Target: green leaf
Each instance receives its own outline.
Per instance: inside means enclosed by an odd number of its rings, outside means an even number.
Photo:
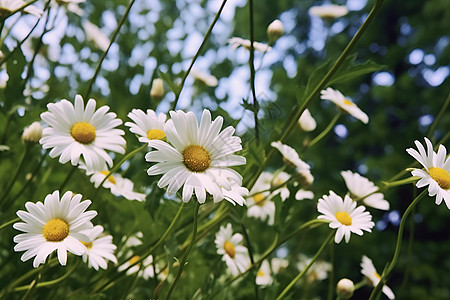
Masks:
[[[4,104],[5,111],[9,111],[13,105],[24,104],[25,99],[23,95],[23,91],[25,86],[25,81],[21,76],[24,70],[26,63],[26,61],[21,49],[17,47],[9,58],[6,63],[7,68],[7,72],[9,77],[4,93]]]
[[[356,58],[356,54],[348,56],[342,65],[330,81],[328,85],[340,83],[350,80],[356,77],[382,70],[385,66],[380,65],[370,60],[368,60],[362,63],[355,63]]]

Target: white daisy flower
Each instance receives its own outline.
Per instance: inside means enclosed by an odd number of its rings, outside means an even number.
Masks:
[[[0,19],[5,19],[10,16],[13,12],[27,4],[28,3],[21,0],[0,0]],[[30,14],[37,16],[39,19],[42,15],[43,11],[35,6],[33,5],[28,5],[23,11]]]
[[[271,263],[272,271],[276,274],[278,274],[281,270],[286,269],[289,265],[289,261],[285,259],[276,257],[275,257],[271,259]]]
[[[56,5],[59,5],[65,8],[66,10],[76,14],[80,16],[83,16],[84,14],[83,10],[77,5],[84,2],[87,0],[53,0]]]
[[[248,251],[246,247],[242,246],[243,236],[238,233],[233,234],[232,227],[229,222],[226,227],[220,225],[220,230],[216,235],[215,242],[217,249],[217,253],[222,255],[222,260],[225,261],[233,276],[237,276],[240,272],[244,272],[250,265],[250,261]]]
[[[372,286],[377,286],[379,282],[381,277],[377,272],[373,264],[372,260],[367,257],[368,256],[364,256],[362,257],[361,268],[361,272],[369,281]],[[382,292],[390,299],[395,299],[395,296],[393,292],[387,285],[383,285]]]
[[[390,205],[389,202],[384,199],[384,195],[381,193],[375,193],[378,189],[378,187],[374,185],[374,183],[370,181],[366,178],[357,173],[354,173],[350,171],[342,171],[341,174],[350,193],[351,199],[361,198],[365,197],[362,201],[368,206],[373,207],[382,210],[389,210]]]
[[[354,117],[358,119],[364,123],[367,124],[370,118],[353,102],[349,99],[344,96],[340,91],[330,88],[326,89],[321,91],[321,99],[325,100],[329,100],[336,104],[340,108]]]
[[[116,196],[122,196],[127,199],[130,200],[144,201],[146,196],[145,194],[136,192],[133,191],[134,187],[134,183],[130,179],[124,178],[118,173],[114,173],[109,176],[107,180],[103,184],[103,188],[109,188],[112,194]],[[104,179],[109,172],[110,171],[99,171],[101,172],[96,172],[91,175],[90,181],[93,182],[96,189]]]
[[[312,131],[316,128],[317,124],[315,120],[308,109],[305,109],[304,111],[298,120],[298,123],[300,127],[303,131],[308,131],[306,132]]]
[[[130,275],[134,274],[138,272],[137,276],[141,277],[145,280],[150,279],[148,278],[153,278],[155,273],[153,267],[153,258],[150,254],[150,256],[146,257],[142,262],[135,265],[134,266],[127,270],[126,275]],[[136,255],[132,257],[118,268],[119,272],[123,271],[129,267],[131,265],[137,262],[141,257],[137,255]]]
[[[166,124],[164,128],[168,143],[160,140],[151,140],[148,145],[156,149],[147,153],[145,157],[148,162],[158,162],[147,170],[148,176],[163,174],[158,183],[158,187],[163,188],[167,186],[167,192],[169,196],[175,194],[183,185],[182,200],[188,203],[194,192],[199,203],[204,203],[206,199],[206,192],[212,195],[215,203],[223,199],[222,187],[231,191],[231,185],[233,181],[240,185],[242,184],[242,175],[228,167],[245,164],[246,161],[244,157],[232,154],[242,149],[240,137],[233,136],[235,129],[230,126],[220,132],[223,121],[223,117],[218,117],[211,123],[211,113],[205,109],[202,116],[199,127],[195,115],[191,112],[186,113],[182,111],[170,111],[171,119]]]
[[[96,25],[88,21],[83,22],[83,27],[85,32],[86,38],[88,41],[92,41],[98,48],[104,52],[107,51],[108,48],[111,42],[108,36]]]
[[[415,169],[410,173],[414,176],[420,177],[420,180],[415,184],[419,189],[428,185],[428,193],[430,197],[436,196],[436,204],[440,205],[443,199],[449,210],[450,208],[450,157],[446,158],[447,154],[447,150],[443,145],[439,145],[438,151],[436,154],[433,150],[433,146],[428,138],[424,137],[427,147],[427,152],[420,142],[416,140],[415,143],[419,151],[412,148],[406,149],[407,153],[414,157],[425,169]]]
[[[125,153],[125,140],[122,136],[125,131],[113,128],[123,123],[121,120],[116,118],[116,114],[111,112],[107,113],[109,106],[103,106],[95,111],[96,101],[90,98],[85,108],[81,95],[75,96],[75,105],[64,99],[56,103],[51,103],[47,105],[48,111],[41,114],[41,118],[50,126],[43,130],[43,137],[40,141],[44,149],[53,148],[50,152],[51,157],[55,157],[60,156],[59,161],[62,163],[66,163],[70,160],[75,167],[79,162],[81,154],[88,170],[96,170],[101,171],[106,163],[111,167],[113,163],[112,159],[105,150],[113,151],[123,154]]]
[[[290,192],[288,188],[287,187],[286,183],[291,177],[288,173],[284,172],[280,172],[275,174],[276,175],[272,177],[271,186],[272,188],[276,187],[280,187],[279,188],[273,191],[272,196],[274,196],[280,194],[281,199],[284,201],[290,196]]]
[[[331,222],[329,223],[330,228],[337,229],[335,237],[335,243],[340,243],[344,235],[347,244],[349,241],[351,232],[359,235],[363,235],[363,230],[371,232],[371,228],[375,225],[369,212],[365,211],[365,206],[360,206],[356,207],[356,203],[347,194],[344,199],[344,200],[332,191],[330,191],[330,196],[324,195],[318,202],[318,211],[323,214],[317,217],[320,219],[324,219]]]
[[[299,189],[296,194],[295,197],[296,200],[313,199],[314,197],[314,193],[311,191],[305,190],[303,189]]]
[[[232,183],[231,189],[227,190],[222,187],[222,191],[224,198],[224,199],[228,201],[234,205],[238,204],[238,205],[242,206],[247,203],[246,202],[243,196],[247,196],[249,192],[247,188],[243,187],[236,183]]]
[[[271,201],[272,195],[269,190],[271,187],[270,183],[273,176],[270,172],[263,172],[257,180],[254,185],[250,192],[251,196],[247,198],[247,204],[248,208],[247,213],[248,216],[253,217],[260,219],[264,221],[268,218],[268,225],[274,225],[275,209],[275,205],[273,201]]]
[[[20,222],[13,225],[14,228],[25,233],[19,234],[14,237],[14,242],[18,244],[14,248],[15,251],[26,251],[21,258],[22,261],[26,261],[35,256],[33,263],[35,268],[44,263],[48,255],[57,249],[58,259],[61,265],[65,266],[67,259],[67,251],[77,255],[82,255],[86,249],[82,243],[90,240],[84,231],[92,228],[93,226],[90,220],[97,215],[97,211],[84,211],[91,203],[90,199],[80,202],[82,195],[73,193],[69,191],[64,194],[60,201],[59,191],[55,191],[45,197],[44,203],[40,202],[34,203],[28,202],[24,205],[29,212],[18,210],[17,215],[26,223]]]
[[[153,110],[149,109],[145,112],[139,109],[133,109],[127,116],[135,122],[126,122],[125,125],[129,127],[131,132],[139,136],[139,141],[143,143],[149,143],[151,140],[158,139],[160,140],[165,138],[164,127],[166,120],[166,115],[162,113],[156,114]]]
[[[103,232],[103,226],[98,225],[86,232],[89,238],[89,242],[82,242],[86,249],[86,250],[82,257],[84,262],[88,262],[88,266],[97,270],[100,268],[107,270],[107,260],[109,260],[116,264],[117,264],[117,260],[114,253],[117,247],[112,242],[113,239],[111,235],[100,236]]]
[[[251,46],[251,41],[237,37],[232,37],[234,38],[228,39],[228,43],[231,44],[233,49],[236,49],[241,46],[249,50],[250,50]],[[254,41],[253,44],[254,48],[256,51],[265,52],[269,51],[273,48],[268,45],[263,43],[257,42]]]
[[[270,266],[268,260],[264,260],[261,265],[258,271],[257,270],[256,280],[256,284],[258,285],[265,286],[270,285],[273,283],[273,279],[271,275]]]
[[[308,270],[306,276],[307,274],[307,281],[310,283],[316,281],[324,280],[328,278],[328,274],[331,270],[332,269],[332,265],[328,262],[320,260],[316,260],[311,266]],[[306,255],[302,254],[301,253],[297,267],[300,272],[301,272],[308,266],[312,259],[311,257],[307,257]]]
[[[216,77],[212,75],[202,71],[194,67],[195,68],[192,68],[189,74],[196,80],[201,82],[210,87],[214,87],[218,85],[218,81]]]
[[[311,7],[308,11],[310,15],[312,15],[320,17],[326,19],[331,19],[340,17],[345,16],[348,12],[348,10],[346,6],[334,5],[323,5],[321,6],[315,6]]]

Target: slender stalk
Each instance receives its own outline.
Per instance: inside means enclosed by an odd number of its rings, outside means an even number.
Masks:
[[[102,64],[107,55],[110,48],[114,42],[119,32],[125,21],[126,21],[129,14],[130,10],[133,5],[135,1],[136,0],[131,0],[128,5],[124,14],[120,20],[115,30],[112,35],[110,42],[106,50],[102,55],[99,61],[95,70],[95,72],[89,83],[88,88],[84,96],[85,99],[89,98],[93,84],[100,71],[101,67]]]
[[[400,251],[403,233],[407,217],[420,200],[427,194],[428,190],[426,189],[420,194],[418,195],[408,207],[402,217],[401,222],[399,228],[397,241],[395,250],[394,255],[389,265],[385,269],[382,274],[379,282],[372,292],[369,299],[370,300],[376,299],[377,296],[381,290],[382,287],[385,283],[387,277],[390,273],[394,267],[397,261]]]
[[[250,260],[252,266],[253,265],[255,264],[253,252],[253,248],[250,242],[250,238],[249,237],[246,229],[242,221],[241,222],[241,227],[244,238],[246,242]],[[257,300],[259,299],[259,295],[258,286],[256,283],[256,278],[257,274],[255,274],[256,270],[252,270],[254,271],[252,275],[255,275],[252,277],[254,277],[252,281],[254,286],[255,294],[255,299]]]
[[[172,102],[171,110],[175,110],[181,93],[184,86],[186,80],[195,62],[200,55],[201,52],[204,46],[208,40],[211,33],[222,12],[227,1],[228,0],[223,0],[223,1],[219,9],[214,18],[207,31],[199,48],[193,58],[188,69],[185,73],[182,79],[178,90],[175,94],[175,99],[173,103]]]
[[[16,222],[20,221],[20,218],[16,218],[14,219],[9,221],[5,223],[0,226],[0,230]]]
[[[253,0],[249,0],[249,12],[250,34],[250,54],[249,58],[250,78],[250,82],[253,101],[253,110],[255,126],[255,137],[258,142],[259,140],[258,116],[259,106],[256,96],[255,81],[255,77],[254,54],[254,31],[253,8]]]
[[[332,244],[330,246],[330,262],[332,267],[330,271],[329,279],[328,292],[328,300],[332,300],[333,298],[334,293],[335,289],[335,252],[334,254],[335,246],[336,245]]]
[[[198,212],[200,204],[196,201],[194,212],[194,217],[192,235],[191,242],[185,252],[180,263],[179,269],[177,274],[172,284],[169,289],[169,291],[166,297],[167,300],[170,299],[172,293],[181,275],[183,270],[186,263],[187,258],[194,245],[196,241],[197,230]]]
[[[439,121],[440,121],[450,102],[450,93],[449,93],[444,104],[441,108],[437,116],[430,127],[428,131],[426,136],[432,137],[434,131]]]
[[[325,137],[334,126],[342,114],[342,113],[340,110],[339,113],[333,118],[325,129],[316,137],[311,141],[309,142],[308,147],[311,147],[321,140],[324,136]]]
[[[77,168],[76,166],[72,166],[71,170],[70,171],[67,175],[63,182],[61,184],[58,189],[61,193],[63,189],[67,184]]]
[[[312,265],[314,263],[325,248],[326,245],[331,241],[333,236],[334,236],[335,232],[333,231],[324,242],[311,260],[311,261],[302,272],[299,273],[278,296],[275,300],[279,300],[283,299],[290,290],[307,272]]]
[[[29,151],[30,147],[26,146],[24,153],[15,174],[14,174],[13,178],[8,186],[5,191],[1,199],[0,198],[0,203],[2,203],[8,195],[11,190],[21,171],[25,164],[26,159],[29,153]],[[2,207],[3,209],[3,204]]]
[[[346,58],[350,53],[378,12],[384,0],[377,0],[374,6],[366,19],[336,61],[332,67],[320,82],[308,96],[302,104],[291,117],[291,118],[286,121],[286,129],[279,140],[283,143],[285,141],[295,127],[300,116],[312,101],[326,85],[338,70]],[[253,177],[252,177],[250,182],[246,185],[249,190],[252,188],[259,176],[266,167],[269,160],[274,154],[276,150],[271,148],[266,157]]]

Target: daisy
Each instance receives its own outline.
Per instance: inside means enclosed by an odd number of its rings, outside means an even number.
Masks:
[[[271,275],[270,266],[268,260],[264,260],[261,265],[258,271],[257,270],[256,280],[256,284],[258,285],[265,286],[270,285],[273,283],[273,279]]]
[[[344,96],[340,91],[330,88],[326,89],[321,91],[321,99],[325,100],[329,100],[336,104],[338,107],[364,123],[367,124],[369,120],[368,116],[353,102],[349,99]]]
[[[289,266],[289,261],[285,259],[276,257],[275,257],[271,259],[271,265],[272,271],[276,274],[285,269]]]
[[[247,248],[242,245],[243,236],[238,233],[233,234],[232,227],[229,222],[226,227],[221,226],[219,231],[216,235],[215,242],[217,249],[217,254],[223,255],[221,260],[225,261],[233,276],[237,276],[240,272],[244,272],[250,265],[250,261],[248,252]]]
[[[372,286],[377,286],[379,282],[381,277],[377,272],[373,264],[372,260],[367,257],[368,256],[364,256],[362,257],[361,268],[361,272],[368,280]],[[387,285],[383,285],[382,292],[390,299],[395,299],[395,296],[393,292]]]
[[[127,116],[135,122],[126,122],[125,125],[129,127],[131,132],[139,136],[139,141],[143,143],[149,143],[151,140],[158,139],[160,140],[165,138],[164,127],[166,120],[166,115],[162,113],[156,114],[153,110],[149,109],[145,112],[139,109],[133,109]]]
[[[378,187],[374,185],[374,183],[370,181],[366,178],[357,173],[354,173],[350,171],[342,171],[341,174],[350,193],[351,198],[355,199],[364,197],[363,202],[368,206],[376,208],[382,210],[389,210],[390,205],[388,201],[385,200],[382,193],[375,193],[378,189]]]
[[[324,280],[329,277],[328,276],[328,272],[330,272],[332,268],[332,265],[328,262],[320,260],[314,262],[308,270],[307,273],[307,281],[310,282]],[[307,266],[308,266],[312,259],[301,253],[299,263],[298,262],[297,267],[301,273]]]
[[[142,262],[135,265],[134,266],[127,270],[126,275],[130,275],[134,274],[138,272],[137,276],[141,277],[145,280],[150,279],[148,278],[153,278],[155,273],[153,267],[153,258],[150,254],[150,256],[146,257]],[[123,271],[129,267],[131,265],[137,262],[141,257],[137,255],[136,255],[132,257],[118,268],[119,272]]]
[[[216,77],[212,75],[202,71],[196,68],[192,68],[190,72],[190,74],[194,79],[203,83],[207,86],[212,87],[214,87],[218,85],[218,81]]]
[[[407,153],[414,157],[425,169],[415,169],[410,173],[414,176],[420,177],[420,180],[415,184],[419,189],[428,185],[428,193],[430,197],[436,196],[436,204],[440,205],[443,199],[450,210],[450,158],[446,158],[447,152],[446,148],[442,145],[439,145],[437,154],[433,151],[433,147],[429,139],[425,137],[425,142],[427,146],[427,152],[420,142],[416,140],[415,143],[419,151],[412,148],[406,149]]]
[[[363,235],[363,230],[371,232],[371,228],[375,225],[369,212],[365,211],[365,206],[360,206],[356,207],[356,203],[347,194],[344,199],[344,200],[332,191],[330,191],[330,196],[324,195],[318,202],[318,211],[323,214],[317,217],[320,219],[324,219],[330,222],[329,226],[334,229],[337,228],[335,239],[335,243],[340,243],[344,235],[347,244],[349,241],[351,232],[359,235]]]
[[[107,260],[109,260],[116,264],[117,264],[117,259],[113,253],[117,247],[112,242],[112,236],[108,235],[99,237],[103,232],[103,226],[97,225],[86,233],[89,238],[89,242],[82,242],[86,249],[86,250],[82,257],[84,262],[88,261],[88,265],[98,271],[99,267],[106,270],[107,268]]]
[[[291,177],[288,173],[284,172],[278,172],[272,177],[271,186],[272,188],[279,187],[279,188],[274,191],[273,191],[272,195],[274,196],[280,194],[281,199],[284,201],[290,196],[290,192],[286,184],[287,182]]]
[[[222,192],[224,197],[224,199],[228,201],[234,205],[238,204],[238,205],[242,206],[246,203],[246,199],[245,201],[244,196],[247,196],[249,192],[247,188],[243,187],[236,183],[233,183],[230,190],[225,190],[227,189],[222,188]]]
[[[271,173],[267,172],[263,172],[255,183],[253,187],[250,192],[251,196],[247,198],[247,204],[248,208],[247,213],[248,216],[258,218],[264,221],[268,218],[268,225],[274,225],[275,209],[275,204],[271,199],[273,196],[270,191],[270,179],[274,177]]]
[[[163,174],[158,183],[158,187],[162,188],[167,186],[167,192],[169,196],[175,194],[183,185],[182,200],[188,203],[194,192],[199,203],[204,203],[206,199],[206,191],[213,196],[214,202],[218,202],[224,198],[222,188],[229,190],[233,181],[240,185],[242,184],[242,175],[228,167],[245,164],[246,161],[244,157],[232,154],[242,149],[240,137],[233,136],[235,129],[230,126],[220,132],[223,121],[223,117],[218,117],[211,123],[211,113],[205,109],[198,127],[196,116],[191,112],[186,113],[182,111],[170,111],[171,119],[166,124],[164,128],[168,143],[160,140],[151,140],[148,145],[156,149],[146,154],[145,158],[149,162],[158,162],[147,170],[148,176]]]
[[[303,131],[308,131],[306,132],[312,131],[316,128],[317,124],[315,120],[308,109],[305,109],[304,111],[298,120],[298,123],[300,127]]]
[[[313,199],[314,197],[314,193],[312,191],[308,191],[303,189],[299,189],[296,193],[295,198],[296,200]]]
[[[81,154],[88,170],[96,170],[101,171],[106,162],[111,167],[113,163],[111,158],[105,150],[109,150],[123,154],[125,153],[125,141],[123,137],[124,131],[113,128],[123,123],[121,120],[116,118],[116,114],[111,112],[107,113],[109,106],[102,106],[95,112],[96,100],[90,99],[85,108],[82,96],[78,95],[75,98],[75,105],[64,99],[56,103],[51,103],[47,105],[48,111],[41,114],[41,119],[50,126],[43,130],[43,137],[40,141],[44,149],[53,148],[50,152],[51,157],[55,157],[60,156],[59,161],[64,164],[70,160],[75,167],[79,162]]]
[[[142,193],[138,193],[133,191],[134,187],[134,183],[130,180],[126,178],[123,178],[119,173],[114,173],[109,176],[107,180],[103,184],[103,188],[109,188],[112,194],[116,196],[122,196],[127,199],[130,200],[144,201],[146,196],[146,195]],[[93,182],[96,189],[104,179],[109,173],[109,171],[101,171],[99,172],[90,173],[92,174],[90,181]]]
[[[228,43],[231,44],[233,49],[237,49],[238,47],[242,46],[248,50],[252,49],[251,48],[251,41],[237,37],[232,37],[234,38],[228,39]],[[268,45],[263,43],[253,41],[253,45],[255,50],[262,52],[266,52],[271,50],[273,48]]]
[[[21,0],[0,0],[0,20],[5,19],[10,16],[13,12],[27,4],[28,3]],[[37,16],[39,19],[42,15],[43,11],[35,6],[33,5],[28,5],[23,11],[30,14]]]
[[[321,6],[315,6],[311,7],[308,11],[310,15],[312,15],[320,17],[326,19],[331,19],[340,17],[344,16],[348,13],[348,9],[344,6],[334,5],[323,5]]]
[[[67,251],[77,255],[82,255],[86,249],[81,241],[88,242],[89,238],[85,231],[92,228],[93,226],[90,220],[97,215],[97,211],[92,211],[84,212],[91,203],[90,199],[80,202],[82,195],[73,193],[69,191],[64,194],[60,200],[59,191],[55,191],[45,197],[44,203],[40,202],[34,203],[28,201],[25,205],[28,212],[19,210],[17,214],[24,222],[16,223],[12,226],[17,230],[24,232],[15,236],[13,241],[18,244],[14,248],[15,251],[26,251],[21,258],[22,261],[26,261],[35,256],[32,267],[36,268],[46,260],[47,256],[55,250],[57,250],[58,259],[61,265],[65,266],[67,259]]]

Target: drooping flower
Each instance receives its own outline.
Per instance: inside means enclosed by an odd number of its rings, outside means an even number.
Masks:
[[[166,120],[167,116],[162,113],[156,114],[153,110],[149,109],[145,112],[139,109],[133,109],[127,116],[135,122],[126,122],[125,125],[129,127],[131,132],[139,136],[139,141],[143,143],[148,143],[152,140],[165,138],[164,127]]]
[[[328,272],[330,272],[332,268],[332,265],[328,262],[321,260],[319,260],[314,262],[308,270],[306,274],[307,276],[307,281],[310,283],[316,281],[324,280],[329,277],[328,276]],[[301,254],[299,258],[299,261],[297,265],[298,270],[301,272],[308,266],[312,259],[312,258],[307,256],[303,254]]]
[[[34,257],[33,267],[37,267],[44,262],[49,254],[56,250],[59,262],[65,267],[67,259],[67,251],[80,256],[84,253],[86,249],[82,242],[88,242],[89,238],[85,232],[93,227],[90,220],[97,215],[97,211],[85,211],[91,203],[90,199],[80,202],[82,195],[73,193],[69,191],[63,194],[60,201],[59,191],[55,191],[45,197],[44,203],[40,202],[34,203],[28,201],[25,205],[27,211],[18,210],[17,214],[24,222],[15,223],[13,227],[17,230],[24,232],[15,236],[13,241],[18,244],[14,248],[15,251],[26,251],[21,257],[22,261],[26,261]]]
[[[196,80],[203,83],[207,86],[212,87],[214,87],[218,85],[218,81],[216,77],[212,75],[198,69],[194,67],[195,68],[192,68],[190,73],[189,74]]]
[[[331,88],[326,89],[321,91],[321,99],[325,100],[329,100],[336,104],[340,108],[344,111],[356,118],[360,120],[364,123],[367,124],[370,118],[353,102],[347,98],[339,91]]]
[[[257,218],[263,221],[268,220],[269,225],[274,225],[275,209],[275,203],[271,200],[273,195],[270,191],[271,186],[270,182],[274,175],[268,172],[263,172],[257,180],[249,193],[251,196],[247,198],[247,204],[248,208],[247,213],[248,216]]]
[[[299,189],[296,194],[295,197],[296,200],[313,199],[314,197],[314,193],[312,191],[308,191],[303,189]]]
[[[231,44],[233,49],[236,49],[241,46],[249,50],[251,49],[251,41],[237,37],[232,37],[234,38],[228,39],[228,43]],[[265,52],[269,51],[273,48],[268,45],[263,43],[257,42],[254,41],[253,46],[256,51]]]
[[[264,260],[261,265],[258,271],[257,270],[256,280],[255,278],[256,282],[257,285],[266,286],[270,285],[273,283],[273,279],[271,275],[269,260]]]
[[[26,5],[28,3],[21,0],[0,0],[0,19],[5,19],[10,16],[13,12],[22,7]],[[23,11],[30,14],[37,16],[39,19],[42,15],[43,11],[35,6],[33,5],[28,5]]]
[[[205,109],[202,116],[199,127],[195,115],[191,112],[186,113],[182,111],[170,111],[171,119],[166,124],[164,128],[168,143],[160,140],[151,140],[148,145],[156,149],[147,153],[145,157],[147,161],[157,163],[149,168],[147,172],[149,176],[163,174],[158,183],[158,187],[163,188],[167,186],[167,195],[173,195],[183,186],[182,198],[184,202],[188,202],[194,193],[200,204],[205,202],[207,192],[213,196],[214,202],[218,202],[224,198],[222,188],[230,191],[232,182],[242,185],[242,176],[229,167],[245,164],[246,158],[233,154],[242,149],[240,137],[233,136],[235,130],[231,125],[220,132],[223,121],[223,117],[218,117],[211,123],[211,113]]]
[[[330,191],[330,195],[324,195],[318,202],[318,211],[323,214],[317,217],[320,219],[328,220],[330,228],[337,229],[335,237],[335,243],[340,243],[344,236],[347,244],[350,239],[350,235],[352,232],[359,235],[363,235],[363,230],[371,232],[371,228],[375,225],[369,212],[365,211],[365,206],[360,206],[356,207],[356,202],[351,199],[347,194],[344,199],[344,200],[332,191]]]
[[[306,132],[312,131],[316,128],[317,124],[315,120],[308,109],[305,109],[304,111],[298,120],[298,123],[300,127],[303,131],[308,131]]]
[[[50,152],[51,157],[55,157],[60,156],[59,160],[62,164],[70,161],[75,167],[79,162],[82,155],[88,170],[94,170],[101,171],[106,163],[111,167],[113,163],[111,157],[107,154],[106,150],[117,152],[123,154],[125,151],[125,140],[122,136],[125,131],[114,128],[123,122],[116,118],[116,114],[111,112],[107,113],[109,106],[103,106],[95,111],[96,101],[90,98],[85,108],[81,95],[75,96],[75,105],[65,99],[55,103],[51,103],[47,105],[48,111],[41,114],[41,119],[50,126],[43,130],[43,137],[40,141],[44,149],[53,148]]]
[[[382,210],[389,210],[389,202],[384,199],[384,195],[381,193],[374,193],[379,189],[374,184],[366,178],[357,173],[354,173],[350,171],[342,171],[341,174],[350,193],[351,199],[361,198],[366,197],[362,200],[368,206],[373,207]]]
[[[86,232],[89,238],[89,242],[82,242],[86,249],[86,250],[82,257],[84,262],[88,262],[88,266],[97,270],[100,268],[107,270],[107,260],[117,264],[117,260],[114,253],[117,247],[112,242],[113,239],[111,235],[107,235],[101,236],[103,232],[103,226],[98,225]]]
[[[332,19],[344,16],[348,13],[348,10],[346,6],[334,5],[324,5],[320,6],[315,6],[311,7],[308,11],[310,15],[312,15],[320,17],[326,19]]]
[[[378,285],[379,281],[380,281],[381,277],[377,272],[373,264],[372,260],[367,257],[368,256],[364,256],[362,257],[361,268],[361,273],[368,279],[370,284],[374,286]],[[390,299],[395,299],[395,296],[393,292],[387,285],[383,285],[382,292]]]
[[[218,254],[222,255],[222,260],[226,262],[227,265],[233,276],[237,276],[240,272],[244,272],[250,265],[250,261],[248,252],[247,248],[242,245],[243,237],[241,234],[237,233],[233,234],[232,226],[229,222],[226,227],[220,225],[220,229],[216,235],[215,242]]]
[[[134,274],[138,272],[137,276],[141,277],[145,280],[152,278],[155,276],[155,271],[153,267],[153,258],[150,254],[149,256],[145,258],[142,262],[136,264],[126,271],[126,275],[130,275]],[[137,262],[141,257],[137,255],[134,256],[130,258],[130,259],[120,266],[118,267],[118,271],[121,272],[128,268],[130,266]]]
[[[450,208],[450,157],[446,158],[447,154],[447,150],[443,145],[439,145],[437,154],[433,151],[433,147],[430,140],[425,137],[425,142],[427,146],[427,152],[420,142],[416,140],[415,143],[419,151],[409,147],[406,151],[420,163],[425,169],[415,169],[410,173],[414,176],[420,177],[420,180],[415,184],[419,189],[428,185],[428,193],[430,197],[436,196],[436,204],[440,205],[443,199],[449,210]]]

